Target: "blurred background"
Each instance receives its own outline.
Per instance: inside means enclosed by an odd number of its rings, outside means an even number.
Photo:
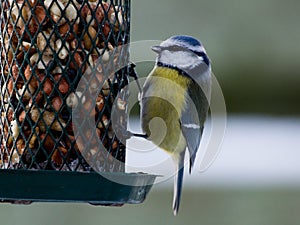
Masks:
[[[300,2],[296,0],[255,0],[251,1],[241,0],[191,0],[187,1],[171,0],[158,0],[144,1],[132,0],[132,41],[149,40],[163,40],[174,34],[187,34],[201,39],[212,61],[213,70],[224,92],[228,113],[227,130],[219,156],[211,167],[204,173],[197,172],[197,164],[192,176],[185,175],[181,209],[178,216],[174,217],[171,210],[173,185],[171,180],[155,185],[145,202],[140,205],[129,205],[119,208],[94,207],[82,204],[46,204],[38,203],[28,206],[18,206],[6,204],[0,204],[0,224],[10,225],[21,224],[27,225],[96,224],[153,224],[158,225],[162,224],[245,225],[296,225],[300,224],[300,94],[300,30],[299,26],[300,16]],[[138,65],[139,75],[147,75],[152,65]],[[128,155],[134,159],[134,154]]]
[[[213,64],[213,70],[221,85],[225,95],[228,111],[232,113],[280,115],[300,115],[300,65],[299,61],[300,51],[299,39],[300,40],[299,16],[300,1],[290,0],[284,2],[273,0],[236,1],[232,0],[220,1],[192,0],[188,1],[166,0],[162,2],[154,0],[150,2],[142,1],[133,1],[132,7],[133,11],[132,24],[132,41],[143,40],[163,40],[174,34],[187,34],[199,38],[204,44]]]

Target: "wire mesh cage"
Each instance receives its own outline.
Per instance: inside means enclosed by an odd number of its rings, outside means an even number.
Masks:
[[[123,89],[128,82],[128,48],[121,47],[129,43],[130,33],[130,0],[103,1],[99,0],[2,0],[0,8],[1,16],[0,47],[1,55],[0,70],[1,97],[0,144],[0,173],[1,177],[0,198],[5,199],[52,200],[76,200],[85,201],[77,196],[66,197],[61,193],[70,194],[69,186],[65,183],[65,192],[61,192],[59,197],[55,195],[44,195],[39,185],[32,187],[35,191],[27,192],[27,197],[19,193],[19,197],[9,190],[9,186],[13,188],[17,181],[27,189],[32,179],[36,179],[34,183],[43,182],[50,183],[58,174],[62,174],[61,182],[69,182],[71,178],[76,183],[81,183],[82,171],[90,183],[95,178],[100,186],[101,180],[94,173],[95,167],[91,166],[89,156],[97,161],[97,172],[124,172],[124,167],[126,151],[125,145],[119,141],[112,127],[111,118],[112,103],[117,102],[119,112],[119,125],[126,129],[126,98],[128,94]],[[91,134],[88,128],[79,132],[85,132],[81,139],[74,133],[74,110],[80,103],[81,107],[79,114],[84,118],[91,118],[96,125],[95,134]],[[95,135],[108,150],[104,153],[97,150],[97,142],[88,138]],[[86,95],[96,92],[95,103]],[[102,203],[98,197],[85,200]],[[88,149],[88,153],[83,157],[83,148]],[[118,67],[118,61],[122,61],[123,66]],[[113,73],[106,71],[108,66]],[[9,180],[16,181],[9,183],[3,183]],[[88,79],[81,79],[87,74]],[[109,202],[106,198],[105,204]]]

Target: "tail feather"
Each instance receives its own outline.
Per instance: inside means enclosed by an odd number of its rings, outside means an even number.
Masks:
[[[183,152],[180,156],[178,161],[177,168],[177,174],[175,175],[174,188],[174,192],[173,207],[173,211],[174,215],[177,215],[178,213],[179,208],[180,204],[182,188],[183,181],[184,167],[184,153],[186,152]]]

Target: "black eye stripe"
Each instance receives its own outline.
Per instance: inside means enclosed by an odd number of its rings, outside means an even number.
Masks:
[[[178,46],[169,46],[167,47],[162,47],[162,50],[166,50],[174,52],[175,51],[186,51],[185,48]]]
[[[190,53],[188,52],[192,52],[198,56],[203,57],[207,56],[206,55],[204,52],[201,52],[190,50],[186,48],[178,46],[170,46],[168,47],[164,47],[160,48],[163,50],[167,50],[173,52],[180,51]]]

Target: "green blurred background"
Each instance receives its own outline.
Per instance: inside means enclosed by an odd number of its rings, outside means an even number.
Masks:
[[[242,0],[191,0],[187,1],[169,0],[160,1],[153,0],[151,1],[133,1],[132,7],[133,11],[132,20],[132,41],[143,40],[163,40],[174,34],[187,34],[199,38],[203,43],[212,61],[213,71],[220,83],[224,92],[229,112],[240,113],[258,113],[282,115],[300,115],[300,29],[299,25],[300,19],[300,2],[296,0],[279,1],[275,0],[254,0],[250,1]]]
[[[176,218],[171,214],[170,205],[171,193],[168,191],[153,191],[149,196],[147,202],[142,205],[127,206],[113,209],[104,207],[100,208],[86,205],[70,204],[36,204],[33,206],[14,206],[8,205],[0,208],[1,221],[1,225],[54,225],[149,225],[253,225],[296,225],[300,224],[299,210],[300,202],[300,193],[296,191],[249,190],[229,190],[225,191],[215,190],[189,191],[185,190],[180,214]]]
[[[192,0],[186,1],[180,0],[132,0],[132,41],[149,40],[162,40],[174,34],[183,34],[192,35],[200,39],[204,44],[213,64],[213,70],[219,81],[224,93],[229,113],[241,115],[290,116],[296,117],[300,115],[300,25],[300,0],[281,1],[277,0]],[[7,204],[0,204],[0,225],[70,225],[90,225],[95,224],[128,225],[148,224],[155,225],[176,224],[231,225],[300,225],[300,196],[299,185],[284,186],[270,185],[261,188],[258,181],[252,185],[236,186],[224,177],[222,185],[202,186],[192,185],[184,189],[180,213],[177,217],[173,217],[171,208],[172,196],[172,183],[163,187],[156,185],[144,204],[138,205],[130,205],[118,208],[95,207],[83,204],[46,204],[38,203],[28,206],[18,206]],[[230,156],[233,161],[243,159],[243,147],[234,146],[228,149],[239,152]],[[224,150],[215,164],[220,164],[228,152]],[[139,68],[139,72],[146,75],[148,69]],[[257,156],[253,164],[259,162],[260,154],[254,151]],[[239,133],[249,134],[241,128]],[[248,169],[255,175],[259,171]],[[280,162],[274,162],[275,167],[280,166]],[[296,175],[292,180],[300,179]],[[271,175],[276,179],[277,173]],[[206,173],[210,176],[209,172],[214,166]]]

